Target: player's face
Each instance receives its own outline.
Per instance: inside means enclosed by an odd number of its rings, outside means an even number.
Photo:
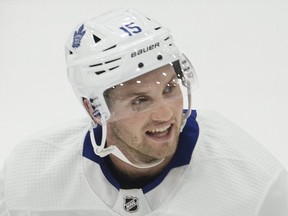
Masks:
[[[124,83],[124,84],[117,86],[109,92],[109,108],[112,115],[111,119],[108,123],[107,140],[107,145],[114,145],[118,146],[128,159],[134,162],[150,162],[156,159],[169,157],[173,155],[176,149],[178,141],[180,128],[182,123],[183,114],[182,110],[183,106],[183,100],[176,73],[171,65],[166,65],[139,77]]]

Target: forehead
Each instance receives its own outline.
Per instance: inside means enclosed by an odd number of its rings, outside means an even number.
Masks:
[[[142,75],[120,84],[108,90],[106,96],[116,96],[123,95],[121,96],[128,95],[132,95],[135,93],[143,92],[147,92],[154,89],[158,87],[162,87],[166,85],[174,79],[178,79],[174,69],[172,65],[168,64],[166,65],[161,67]]]
[[[166,81],[170,81],[176,74],[172,65],[168,64],[169,65],[166,65],[151,71],[147,73],[130,80],[123,83],[121,84],[124,86],[132,86],[136,84],[158,84],[163,83]]]

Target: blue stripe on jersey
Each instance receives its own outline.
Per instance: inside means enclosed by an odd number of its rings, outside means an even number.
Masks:
[[[88,133],[87,133],[84,141],[83,152],[83,157],[85,157],[95,162],[100,165],[102,171],[106,178],[113,186],[119,190],[120,189],[120,185],[114,178],[111,174],[108,168],[105,163],[105,160],[94,153],[93,147],[91,142],[90,137],[89,130]],[[102,127],[98,126],[98,127],[94,129],[94,133],[96,141],[96,143],[101,143],[102,135]]]
[[[142,188],[143,193],[147,193],[160,184],[168,174],[171,169],[185,165],[189,164],[191,159],[192,153],[195,147],[199,134],[199,127],[197,121],[196,122],[197,113],[194,109],[190,116],[187,120],[186,124],[183,130],[180,134],[178,146],[174,156],[169,164],[155,180],[146,186]],[[84,141],[83,152],[83,156],[91,160],[100,165],[102,171],[105,176],[110,183],[119,190],[121,185],[114,179],[105,163],[105,160],[94,153],[92,145],[90,140],[89,131],[86,136]],[[102,130],[101,126],[94,129],[95,137],[97,143],[101,143],[102,135]]]

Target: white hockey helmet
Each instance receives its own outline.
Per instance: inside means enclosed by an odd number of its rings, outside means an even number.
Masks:
[[[174,68],[177,68],[178,77],[182,80],[182,84],[187,87],[189,108],[184,118],[185,121],[190,113],[190,106],[191,88],[197,81],[193,67],[189,61],[184,55],[180,53],[174,42],[169,30],[160,25],[159,23],[143,15],[135,10],[126,10],[116,9],[108,12],[85,22],[77,26],[69,38],[66,44],[66,56],[68,77],[79,100],[83,103],[83,98],[89,99],[93,106],[96,115],[100,115],[103,128],[101,145],[97,145],[94,140],[93,130],[91,130],[91,140],[94,146],[95,153],[103,157],[114,152],[111,148],[105,148],[106,134],[106,122],[111,117],[111,113],[105,99],[104,94],[106,90],[139,76],[166,65],[175,63]],[[137,167],[148,167],[150,166],[133,165]],[[127,162],[125,158],[119,158]],[[116,148],[118,152],[122,153]]]

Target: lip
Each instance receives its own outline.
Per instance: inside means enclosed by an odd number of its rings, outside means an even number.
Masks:
[[[160,126],[153,128],[155,129],[147,130],[145,133],[146,136],[150,139],[154,141],[161,142],[165,141],[169,141],[171,139],[172,135],[172,131],[174,127],[174,124],[170,123],[171,124],[167,124]],[[153,135],[154,134],[156,135]]]

